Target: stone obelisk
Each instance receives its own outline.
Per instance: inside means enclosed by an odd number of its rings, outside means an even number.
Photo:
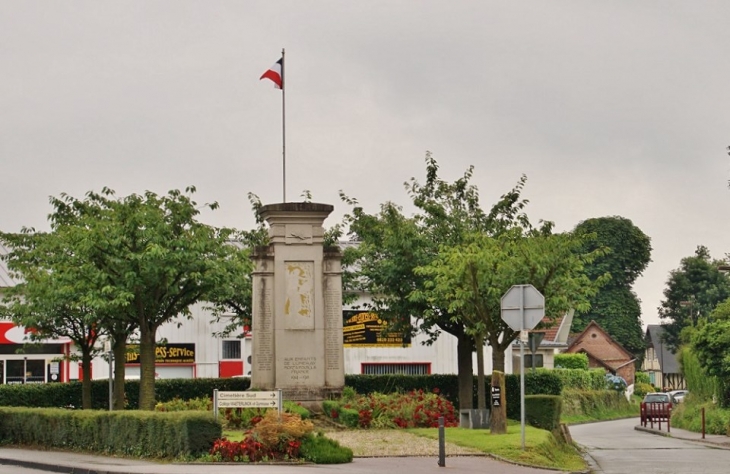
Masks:
[[[254,253],[255,270],[253,274],[252,369],[251,389],[267,390],[282,389],[285,399],[299,401],[314,408],[323,400],[340,393],[344,386],[341,255],[337,248],[323,248],[323,222],[333,209],[331,205],[305,202],[273,204],[261,207],[261,215],[269,225],[270,245],[256,249]]]

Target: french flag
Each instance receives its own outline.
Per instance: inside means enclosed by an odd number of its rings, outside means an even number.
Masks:
[[[276,89],[283,89],[283,68],[282,66],[283,58],[277,61],[274,65],[261,76],[260,80],[265,78],[271,80],[275,85]]]

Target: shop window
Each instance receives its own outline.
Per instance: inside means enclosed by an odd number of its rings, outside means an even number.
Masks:
[[[430,363],[363,363],[361,370],[362,374],[371,375],[426,375],[430,374]]]
[[[535,365],[534,364],[535,368],[544,367],[543,356],[543,354],[537,354],[535,355],[525,355],[525,369],[529,369],[533,367],[533,356],[534,357]]]
[[[6,384],[41,383],[45,383],[45,360],[25,359],[16,360],[6,360]]]
[[[241,340],[223,340],[222,343],[222,359],[241,359]]]

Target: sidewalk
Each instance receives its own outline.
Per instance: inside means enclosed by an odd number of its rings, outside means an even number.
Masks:
[[[277,465],[233,463],[190,464],[172,463],[163,464],[150,461],[64,452],[9,448],[0,448],[0,463],[60,473],[107,474],[229,474],[245,472],[271,474],[283,474],[295,472],[310,474],[338,473],[361,474],[377,472],[416,472],[420,474],[439,473],[473,473],[496,472],[503,474],[555,474],[556,471],[530,468],[501,462],[483,456],[465,457],[447,457],[445,469],[438,466],[436,457],[355,458],[352,463],[329,465],[299,464],[300,465],[282,464]]]
[[[635,426],[635,430],[651,433],[657,435],[692,441],[700,442],[714,445],[721,448],[730,449],[730,437],[723,435],[706,434],[704,440],[701,433],[670,427],[670,431],[668,433],[666,423],[662,423],[662,429],[658,430],[658,424],[654,422],[654,427],[653,429],[649,423],[646,427],[639,425]]]

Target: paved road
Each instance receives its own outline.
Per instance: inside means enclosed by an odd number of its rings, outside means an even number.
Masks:
[[[48,474],[48,471],[44,470],[30,469],[12,465],[4,465],[0,464],[0,474]]]
[[[575,441],[585,447],[597,464],[596,473],[607,474],[727,474],[730,470],[730,449],[720,449],[716,446],[681,439],[666,437],[634,430],[639,418],[631,419],[571,426],[570,431]]]

